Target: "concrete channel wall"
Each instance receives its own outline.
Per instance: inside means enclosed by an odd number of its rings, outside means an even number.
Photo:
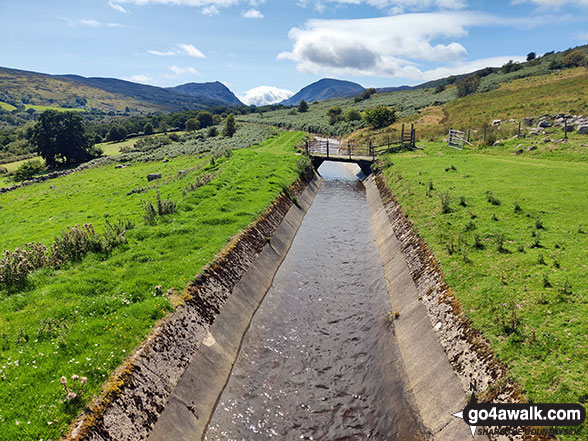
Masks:
[[[229,244],[211,265],[203,270],[187,290],[185,302],[153,330],[146,340],[114,375],[105,388],[103,395],[95,401],[73,426],[65,440],[117,441],[160,440],[200,440],[215,405],[228,379],[243,337],[254,313],[271,285],[275,274],[287,253],[299,227],[320,186],[321,179],[316,175],[310,183],[299,182],[290,188],[289,195],[296,196],[295,203],[282,193],[269,209]]]

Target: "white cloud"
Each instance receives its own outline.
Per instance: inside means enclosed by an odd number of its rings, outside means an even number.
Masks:
[[[115,28],[119,28],[124,26],[118,23],[109,23],[108,22],[107,27]]]
[[[80,24],[85,26],[94,27],[99,27],[103,25],[98,21],[94,19],[80,19]]]
[[[182,50],[183,50],[186,55],[198,58],[205,58],[204,54],[192,44],[182,43],[184,44],[178,44],[178,47]]]
[[[542,9],[558,9],[564,6],[568,5],[575,6],[588,7],[588,0],[513,0],[512,2],[513,4],[532,3],[536,5]]]
[[[392,77],[407,78],[418,80],[429,77],[434,71],[423,69],[422,65],[439,65],[448,69],[453,73],[463,70],[476,61],[466,61],[467,49],[455,39],[468,35],[468,28],[475,26],[503,25],[532,26],[542,22],[545,18],[533,17],[526,19],[506,19],[483,13],[450,11],[452,12],[417,13],[368,19],[340,20],[310,20],[301,28],[292,28],[288,34],[294,45],[291,51],[279,53],[278,59],[288,59],[297,63],[298,70],[305,73],[343,75]]]
[[[294,93],[288,90],[279,88],[272,86],[259,86],[248,91],[243,95],[239,97],[242,102],[248,105],[252,105],[261,106],[280,102],[291,97]]]
[[[192,67],[188,67],[184,68],[174,65],[173,65],[168,68],[177,76],[181,76],[187,73],[195,75],[200,75],[200,74],[196,69]]]
[[[109,0],[109,6],[118,11],[123,13],[127,13],[128,11],[123,7],[119,4],[115,3],[113,0]]]
[[[217,15],[220,13],[220,12],[217,6],[215,5],[210,5],[203,8],[202,9],[202,14],[210,16]]]
[[[298,0],[298,4],[304,7],[311,3],[317,11],[322,12],[326,9],[326,4],[334,4],[335,6],[346,5],[360,5],[365,4],[383,10],[388,10],[389,13],[395,15],[400,14],[406,11],[419,11],[428,10],[432,8],[444,9],[460,9],[466,7],[467,0]]]
[[[191,56],[197,58],[206,58],[204,54],[197,48],[194,45],[186,43],[177,44],[178,49],[172,49],[167,51],[149,50],[147,52],[152,55],[159,56],[175,56],[184,55]]]
[[[137,75],[132,75],[128,77],[125,77],[124,80],[140,83],[146,84],[152,81],[152,79],[149,75],[143,74],[135,74]]]
[[[254,19],[263,19],[264,15],[258,10],[254,9],[249,9],[251,10],[243,11],[241,15],[245,18]]]
[[[90,27],[94,27],[94,28],[103,26],[102,25],[102,23],[97,20],[93,19],[72,19],[68,17],[56,17],[59,19],[67,22],[70,27],[83,26]]]

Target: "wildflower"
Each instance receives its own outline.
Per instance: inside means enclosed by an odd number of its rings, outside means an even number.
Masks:
[[[62,376],[60,382],[61,380],[61,384],[63,385],[66,385],[67,384],[67,380],[65,376]]]
[[[76,398],[77,396],[78,395],[74,392],[69,392],[66,397],[66,400],[70,401]]]
[[[87,377],[81,377],[80,380],[80,382],[82,385],[86,384],[87,380]]]
[[[72,374],[72,379],[73,381],[77,381],[79,378],[79,376],[75,374],[73,376]]]

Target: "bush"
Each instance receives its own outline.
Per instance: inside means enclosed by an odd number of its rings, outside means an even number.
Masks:
[[[218,135],[218,131],[216,127],[212,126],[208,129],[207,133],[207,137],[210,138],[216,137]]]
[[[124,140],[128,134],[127,130],[123,126],[116,124],[111,127],[106,136],[106,140],[109,141],[117,141]]]
[[[310,159],[306,155],[297,161],[296,166],[297,171],[300,178],[307,180],[311,180],[314,174],[314,170]]]
[[[344,115],[345,120],[349,122],[356,121],[360,121],[361,119],[361,113],[357,110],[353,108],[348,108],[350,109],[347,109]]]
[[[149,122],[147,122],[144,126],[143,131],[145,135],[151,135],[154,133],[154,129],[153,125]]]
[[[187,131],[192,132],[200,129],[200,124],[197,118],[192,118],[187,120],[185,126]]]
[[[359,102],[365,100],[370,99],[373,94],[377,93],[377,90],[374,88],[369,88],[365,90],[359,95],[354,98],[354,102]]]
[[[145,222],[149,223],[153,223],[157,216],[161,216],[174,213],[178,210],[175,202],[168,199],[162,201],[159,191],[156,194],[156,199],[155,204],[149,200],[146,204],[145,202],[144,211],[145,209],[144,218]]]
[[[445,85],[441,83],[442,84],[438,84],[435,89],[434,92],[436,94],[443,92],[446,88],[446,86]]]
[[[519,64],[512,61],[514,60],[509,60],[506,64],[503,65],[501,69],[503,73],[508,73],[520,70],[523,67]]]
[[[235,133],[237,130],[234,114],[232,113],[227,116],[227,117],[225,121],[225,125],[221,134],[225,137],[232,137]]]
[[[456,82],[456,85],[458,93],[458,97],[464,97],[471,94],[475,93],[479,87],[480,83],[480,77],[476,75],[471,75],[460,80]]]
[[[22,163],[17,169],[14,173],[13,178],[15,181],[20,182],[28,180],[41,173],[46,169],[44,164],[39,160],[32,160]]]
[[[534,52],[529,52],[531,53],[527,54],[527,58],[526,59],[527,61],[531,61],[535,59],[536,57],[536,53]]]
[[[298,106],[298,112],[303,113],[307,112],[308,110],[308,105],[306,101],[305,100],[301,100]]]
[[[326,113],[329,118],[329,122],[332,126],[338,122],[342,119],[341,114],[342,114],[342,110],[339,106],[335,106],[330,108],[329,108]]]
[[[571,67],[586,66],[586,57],[583,53],[578,50],[573,50],[566,53],[563,58],[562,62],[565,67]]]
[[[364,119],[368,124],[377,129],[386,127],[392,124],[396,121],[396,109],[381,105],[374,108],[367,109],[364,114]]]

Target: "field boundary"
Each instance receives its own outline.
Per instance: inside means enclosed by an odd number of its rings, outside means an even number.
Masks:
[[[320,178],[316,177],[309,183],[298,181],[289,188],[290,197],[282,193],[264,213],[225,247],[210,265],[204,268],[184,292],[182,304],[171,314],[155,326],[147,338],[112,376],[104,388],[102,395],[94,400],[72,426],[65,440],[122,441],[147,439],[169,405],[174,416],[179,404],[184,425],[175,428],[175,439],[182,439],[181,430],[189,431],[192,436],[195,428],[202,431],[226,380],[217,368],[197,372],[197,378],[204,383],[193,389],[204,399],[204,404],[187,402],[177,398],[185,384],[196,378],[190,374],[192,364],[198,365],[199,352],[205,354],[213,349],[221,353],[231,351],[231,339],[243,337],[225,333],[213,337],[211,333],[227,324],[227,319],[217,321],[223,314],[231,318],[242,311],[234,309],[246,294],[254,307],[251,316],[267,290],[265,285],[269,276],[269,286],[320,184]],[[224,354],[220,368],[233,365],[230,355]],[[246,311],[232,330],[249,323]],[[268,259],[260,259],[264,252],[274,254],[269,260],[273,265],[267,269]],[[246,286],[241,295],[237,292],[243,280]],[[225,341],[226,345],[220,347],[216,339]],[[292,195],[297,195],[297,204],[292,203]],[[238,299],[233,300],[233,291],[237,293]],[[254,275],[246,280],[250,270]]]

